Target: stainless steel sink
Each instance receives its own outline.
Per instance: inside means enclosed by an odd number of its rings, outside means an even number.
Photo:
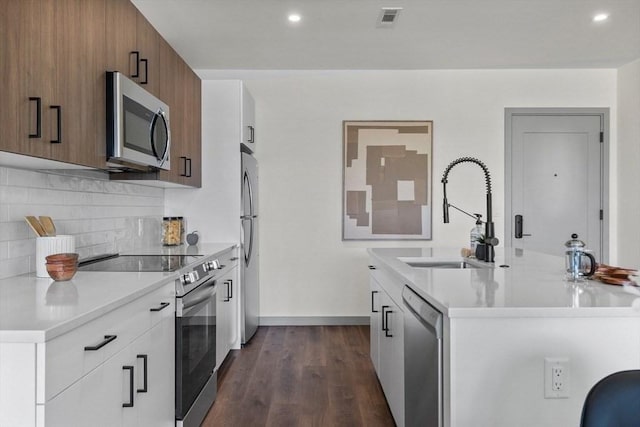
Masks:
[[[420,258],[400,257],[397,259],[414,268],[424,268],[447,269],[453,269],[484,268],[486,267],[479,262],[469,262],[465,260],[436,259],[430,258]]]

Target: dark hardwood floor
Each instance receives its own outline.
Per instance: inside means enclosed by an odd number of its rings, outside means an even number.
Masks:
[[[203,423],[203,427],[304,426],[332,427],[337,426],[353,427],[362,426],[372,427],[395,426],[369,356],[369,326],[288,326],[284,327],[260,327],[250,343],[240,351],[232,351],[219,372],[217,399]]]

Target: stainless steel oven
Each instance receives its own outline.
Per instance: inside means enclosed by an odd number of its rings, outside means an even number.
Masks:
[[[217,289],[215,276],[207,279],[186,295],[177,298],[176,308],[176,417],[179,426],[199,426],[209,409],[216,396],[217,382],[217,374],[214,370],[216,363],[216,295]]]

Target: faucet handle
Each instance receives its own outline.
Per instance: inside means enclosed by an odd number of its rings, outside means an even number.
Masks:
[[[492,246],[497,246],[499,243],[499,239],[495,237],[490,237],[492,238],[485,238],[485,243]]]

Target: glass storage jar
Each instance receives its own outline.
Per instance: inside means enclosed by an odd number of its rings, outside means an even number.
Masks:
[[[175,246],[180,245],[184,242],[185,225],[183,217],[163,217],[162,228],[162,244],[166,246]]]

